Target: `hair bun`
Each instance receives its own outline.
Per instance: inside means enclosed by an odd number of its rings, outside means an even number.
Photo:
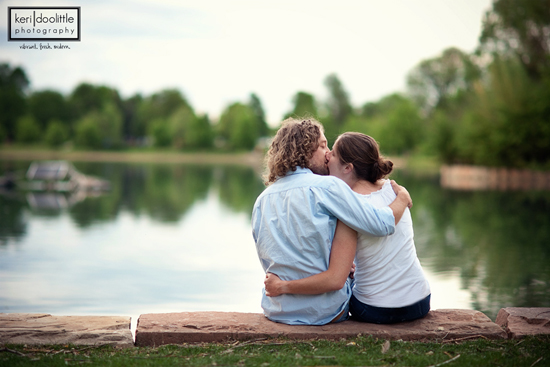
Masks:
[[[374,166],[378,169],[379,173],[379,178],[381,178],[391,173],[393,169],[393,162],[390,160],[380,157],[379,161],[374,163]]]

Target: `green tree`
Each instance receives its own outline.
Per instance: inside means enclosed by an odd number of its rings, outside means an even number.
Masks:
[[[187,105],[183,105],[171,115],[168,121],[169,125],[169,129],[172,137],[172,145],[177,149],[188,148],[189,142],[189,134],[191,127],[194,124],[196,117],[192,109]]]
[[[260,137],[259,132],[259,127],[253,110],[247,105],[237,102],[227,107],[220,118],[218,129],[219,135],[223,140],[226,147],[235,150],[250,150],[254,148],[257,140]]]
[[[16,123],[15,130],[15,141],[22,143],[34,143],[39,141],[42,135],[42,131],[39,125],[36,121],[34,117],[30,115],[26,115],[19,118]]]
[[[99,110],[94,110],[82,118],[77,122],[76,135],[76,144],[87,148],[97,149],[101,148],[108,149],[119,148],[121,145],[122,115],[119,109],[112,103],[107,103]]]
[[[50,146],[56,148],[60,146],[64,143],[69,139],[69,134],[66,125],[62,122],[58,120],[51,120],[47,125],[47,127],[44,138],[45,142]]]
[[[251,93],[250,98],[248,105],[252,110],[254,114],[256,119],[256,123],[258,126],[258,130],[259,136],[267,136],[269,133],[269,128],[266,121],[265,117],[265,113],[260,99],[255,93]]]
[[[3,127],[5,126],[0,125],[0,144],[2,144],[2,142],[6,140],[7,136],[7,133],[5,128]]]
[[[492,7],[484,16],[479,51],[483,53],[506,55],[516,55],[530,77],[535,80],[541,80],[544,76],[548,77],[550,72],[550,3],[546,0],[494,0]]]
[[[69,104],[72,110],[73,117],[74,121],[79,119],[93,111],[99,111],[103,109],[106,104],[112,104],[120,111],[122,111],[122,102],[117,90],[111,88],[106,86],[97,86],[87,83],[82,83],[75,88],[68,99]]]
[[[149,124],[150,135],[153,137],[153,145],[157,147],[166,147],[170,146],[172,142],[172,138],[168,122],[164,119],[158,118],[154,120]]]
[[[85,116],[77,121],[75,129],[75,145],[80,147],[94,149],[100,149],[101,145],[102,135],[97,121],[100,117],[98,112],[94,111]]]
[[[50,121],[55,120],[64,124],[66,129],[70,130],[69,122],[71,117],[67,101],[66,101],[64,96],[59,92],[51,90],[45,90],[32,93],[28,99],[29,114],[33,115],[42,130],[46,130]]]
[[[25,115],[17,119],[17,121],[15,124],[15,140],[19,143],[26,143],[26,144],[39,142],[42,135],[42,130],[38,124],[33,116],[29,115]]]
[[[163,146],[166,142],[165,136],[158,140],[158,138],[164,135],[163,130],[170,130],[174,127],[164,127],[158,122],[162,120],[170,125],[169,121],[174,114],[179,110],[183,108],[193,111],[191,106],[181,92],[175,89],[166,89],[145,98],[138,104],[135,123],[137,134],[145,132],[154,135],[154,139]],[[154,134],[153,131],[156,131],[159,135]]]
[[[410,152],[418,148],[425,136],[425,128],[418,109],[414,103],[408,98],[401,94],[395,93],[384,97],[377,102],[365,104],[360,115],[349,117],[343,128],[346,131],[358,131],[369,135],[376,139],[379,143],[382,151],[395,154],[402,154]]]
[[[210,121],[208,115],[205,115],[197,117],[191,121],[186,137],[186,147],[190,149],[207,149],[212,147],[214,138],[213,129]]]
[[[127,99],[122,102],[123,108],[123,127],[122,131],[124,139],[131,144],[141,142],[146,135],[146,127],[142,120],[138,116],[140,106],[143,101],[141,94],[135,94],[135,95]]]
[[[7,62],[0,64],[0,127],[4,132],[5,137],[10,140],[15,139],[15,131],[16,121],[26,113],[26,98],[25,93],[29,85],[29,81],[24,70],[20,67],[12,68]]]
[[[285,115],[284,119],[291,117],[296,117],[301,118],[310,116],[314,118],[319,119],[319,115],[316,101],[313,95],[302,91],[298,91],[292,99],[293,106],[294,104],[293,110]]]
[[[521,167],[532,165],[536,167],[549,167],[550,145],[550,90],[546,84],[538,82],[533,82],[527,71],[516,58],[496,57],[489,68],[487,82],[477,86],[474,106],[457,135],[458,142],[457,146],[461,147],[461,155],[469,162],[477,164],[496,166]]]
[[[329,93],[329,98],[327,102],[329,113],[334,123],[338,126],[342,126],[348,117],[353,111],[348,94],[336,74],[331,74],[325,78],[325,85],[328,89]]]
[[[462,91],[471,90],[475,81],[479,79],[481,72],[480,68],[473,62],[473,57],[454,47],[443,51],[442,55],[434,58],[421,61],[408,75],[407,80],[407,85],[411,96],[422,109],[425,113],[429,113],[435,108],[445,108],[449,99],[455,96]]]
[[[328,100],[326,102],[326,108],[327,116],[320,116],[325,130],[325,134],[330,143],[333,142],[337,135],[343,131],[343,126],[348,119],[353,115],[353,109],[350,102],[348,94],[336,74],[330,74],[325,79],[324,83],[328,90],[329,94]]]

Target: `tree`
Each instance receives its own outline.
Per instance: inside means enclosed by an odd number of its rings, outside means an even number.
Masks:
[[[121,144],[122,115],[116,106],[112,103],[106,103],[101,110],[94,110],[90,112],[84,117],[77,121],[75,139],[77,145],[87,148],[98,149],[102,148],[107,149],[119,148]]]
[[[22,143],[34,143],[40,141],[42,131],[40,127],[32,115],[26,115],[19,118],[16,123],[15,130],[15,141]]]
[[[415,104],[408,98],[401,94],[395,93],[384,97],[378,101],[365,104],[360,115],[349,117],[342,130],[349,131],[356,131],[364,133],[373,137],[379,142],[382,151],[395,154],[405,154],[418,148],[425,137],[425,125],[420,116],[419,110]]]
[[[348,95],[338,77],[334,74],[331,74],[326,77],[324,83],[328,90],[329,96],[324,106],[322,106],[324,111],[321,111],[319,116],[323,124],[325,131],[325,135],[330,145],[334,142],[339,133],[343,132],[343,126],[349,118],[353,116],[353,109],[350,103]]]
[[[143,139],[146,135],[146,128],[142,121],[139,117],[138,113],[141,103],[143,103],[143,98],[140,93],[135,95],[123,101],[123,136],[125,140],[130,141],[138,140]]]
[[[149,134],[153,137],[153,145],[157,147],[166,147],[170,146],[172,142],[172,138],[169,127],[167,121],[161,118],[154,119],[149,125],[149,130],[150,130]]]
[[[319,116],[316,102],[314,96],[308,93],[302,91],[298,91],[292,99],[294,106],[293,110],[285,115],[284,119],[291,117],[296,117],[300,118],[307,117],[312,117],[318,120]]]
[[[15,127],[17,119],[25,114],[26,108],[26,99],[25,94],[29,85],[29,81],[23,69],[19,67],[12,68],[7,62],[0,64],[0,125],[7,139],[12,140],[15,136]]]
[[[409,74],[407,78],[407,82],[409,93],[415,102],[420,106],[424,113],[429,114],[434,108],[445,108],[449,99],[463,91],[471,90],[474,82],[481,76],[480,68],[474,63],[472,56],[469,55],[456,48],[449,48],[443,51],[442,55],[434,58],[421,61]]]
[[[248,105],[252,110],[255,116],[256,122],[257,127],[258,125],[258,130],[259,136],[267,136],[269,133],[269,128],[265,119],[265,113],[260,99],[255,93],[251,93],[250,98]]]
[[[98,117],[97,116],[98,112],[92,112],[78,121],[76,122],[75,129],[75,145],[84,148],[97,149],[101,148],[101,133],[97,121]]]
[[[33,115],[37,122],[43,130],[47,129],[48,124],[51,120],[55,120],[64,124],[66,129],[69,129],[70,114],[69,107],[63,95],[57,91],[49,90],[44,90],[42,91],[38,91],[31,94],[28,99],[28,105],[30,114]]]
[[[483,21],[479,52],[492,54],[511,55],[516,55],[530,77],[535,80],[541,80],[544,75],[548,76],[550,72],[550,2],[546,0],[495,0],[491,10],[486,13]]]
[[[188,148],[189,142],[189,132],[193,124],[196,119],[196,117],[193,111],[188,105],[183,105],[171,115],[168,121],[169,126],[169,130],[172,138],[172,145],[177,149]]]
[[[161,91],[143,99],[138,105],[135,124],[136,124],[136,131],[139,133],[147,132],[151,133],[154,130],[160,133],[159,127],[160,129],[159,120],[167,121],[181,108],[186,108],[192,111],[192,107],[187,101],[185,97],[177,89],[166,89]],[[162,140],[164,145],[165,140],[163,137]]]
[[[73,119],[79,119],[93,111],[99,111],[107,104],[111,104],[116,107],[119,111],[122,111],[122,102],[117,90],[111,88],[106,86],[95,86],[88,83],[82,83],[75,88],[69,97],[69,103],[72,109]]]
[[[50,146],[56,148],[60,146],[68,140],[69,136],[67,129],[65,124],[58,120],[51,120],[47,125],[47,127],[44,138],[45,142]]]
[[[328,111],[332,122],[334,123],[336,127],[341,127],[352,113],[353,111],[348,94],[345,90],[342,84],[336,75],[337,74],[331,74],[325,78],[325,85],[328,89],[329,93],[329,98],[327,102]]]
[[[205,115],[197,117],[192,120],[187,133],[186,140],[186,147],[190,149],[207,149],[212,147],[214,138],[212,126],[209,119],[208,115]]]
[[[243,149],[250,150],[254,148],[259,137],[259,127],[253,110],[247,105],[237,102],[227,107],[220,118],[218,130],[220,137],[224,140],[224,144],[230,149],[239,150]]]
[[[474,107],[457,134],[458,141],[457,146],[461,148],[461,154],[468,162],[482,165],[516,167],[535,166],[548,168],[550,152],[550,90],[544,83],[534,83],[521,62],[515,58],[505,57],[496,57],[489,68],[487,82],[476,87],[476,95]]]

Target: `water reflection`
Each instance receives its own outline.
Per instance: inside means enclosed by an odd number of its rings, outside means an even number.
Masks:
[[[0,196],[0,312],[47,312],[61,314],[91,313],[130,314],[204,310],[260,312],[259,303],[263,274],[256,255],[250,230],[250,214],[253,203],[264,187],[256,172],[244,167],[159,164],[78,163],[74,165],[80,172],[110,180],[112,189],[106,195],[88,198],[56,210],[39,210],[29,205],[25,194],[13,192]],[[460,192],[441,189],[438,177],[418,177],[411,172],[397,171],[393,177],[408,188],[414,200],[413,215],[418,253],[432,286],[434,308],[476,308],[494,318],[502,306],[550,306],[550,194],[546,192]],[[26,170],[29,162],[0,162],[0,176],[7,170]]]
[[[415,204],[412,210],[415,226],[415,237],[420,258],[428,269],[440,274],[458,272],[462,289],[468,290],[471,296],[471,307],[484,312],[494,318],[502,306],[550,306],[550,193],[544,191],[520,192],[500,192],[494,191],[472,192],[461,192],[441,189],[436,180],[419,179],[400,171],[394,177],[409,189]]]

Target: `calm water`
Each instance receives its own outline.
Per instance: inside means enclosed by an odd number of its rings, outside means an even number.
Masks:
[[[105,195],[84,198],[63,196],[43,198],[18,193],[0,194],[0,312],[47,313],[59,315],[125,315],[134,318],[145,313],[194,311],[222,311],[261,312],[260,297],[264,276],[256,255],[250,227],[251,208],[263,185],[257,173],[250,169],[232,166],[195,166],[172,164],[78,163],[74,165],[82,172],[110,180],[113,189]],[[473,308],[484,312],[494,319],[499,308],[509,306],[550,306],[550,192],[459,192],[441,189],[437,177],[421,178],[411,172],[398,171],[391,177],[407,187],[414,200],[413,214],[417,251],[432,288],[432,308]],[[10,168],[24,173],[30,162],[0,162],[0,175]]]

